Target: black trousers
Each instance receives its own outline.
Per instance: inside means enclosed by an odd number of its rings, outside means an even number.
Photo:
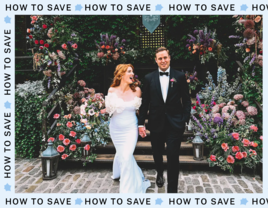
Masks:
[[[163,132],[151,132],[150,135],[152,147],[153,155],[157,172],[158,174],[162,175],[164,170],[163,163],[163,155],[165,147],[165,142],[167,145],[166,151],[167,155],[167,176],[168,188],[167,192],[170,193],[177,193],[178,186],[179,168],[179,155],[180,147],[183,136],[183,135],[185,128],[178,130],[180,131],[175,131],[171,126],[167,120],[166,120],[165,124],[165,128]]]

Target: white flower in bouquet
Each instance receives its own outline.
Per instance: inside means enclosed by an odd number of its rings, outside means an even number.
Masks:
[[[95,114],[94,110],[92,109],[91,108],[88,112],[89,115],[92,116]]]

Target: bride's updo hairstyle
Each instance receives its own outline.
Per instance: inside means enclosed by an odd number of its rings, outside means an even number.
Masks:
[[[122,77],[126,72],[129,67],[131,67],[133,70],[134,72],[134,68],[133,65],[129,64],[119,64],[118,66],[117,64],[114,74],[113,82],[110,87],[116,87],[120,85]],[[130,84],[130,87],[133,92],[137,91],[135,90],[135,86],[132,84]]]

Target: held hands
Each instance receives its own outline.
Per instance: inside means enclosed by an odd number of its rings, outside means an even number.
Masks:
[[[146,133],[146,131],[145,127],[139,127],[139,135],[143,138],[147,136]]]

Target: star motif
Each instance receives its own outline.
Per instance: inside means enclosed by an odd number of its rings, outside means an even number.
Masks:
[[[242,198],[244,199],[241,199],[241,201],[240,205],[246,205],[248,201],[246,198]]]
[[[75,11],[81,11],[81,9],[84,8],[80,5],[82,4],[77,4],[75,7]]]
[[[246,4],[242,4],[244,5],[241,5],[241,7],[240,11],[245,11],[249,8],[248,7]]]
[[[11,23],[11,18],[7,16],[4,18],[5,23],[6,22],[7,23]]]
[[[11,186],[7,183],[4,187],[5,190],[7,191],[11,191]]]
[[[82,198],[77,198],[75,201],[75,205],[78,204],[76,205],[81,205],[82,202],[84,202],[80,199]]]
[[[161,198],[157,198],[155,201],[155,205],[161,205],[162,201],[163,202]]]
[[[161,6],[163,5],[160,4],[156,5],[156,7],[155,11],[161,11],[163,7]]]
[[[10,110],[11,106],[11,102],[10,104],[7,100],[4,104],[5,108],[8,109],[9,108]]]

